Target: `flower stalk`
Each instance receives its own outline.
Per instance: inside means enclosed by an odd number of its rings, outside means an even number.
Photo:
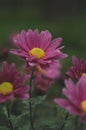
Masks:
[[[30,116],[30,120],[31,130],[35,130],[33,120],[33,119],[32,115],[33,117],[32,108],[31,99],[29,102],[29,106]],[[32,84],[33,76],[35,68],[36,67],[33,67],[30,80],[29,85],[30,83],[30,92],[29,90],[30,100],[32,97]]]
[[[15,130],[12,123],[11,118],[10,112],[10,108],[7,103],[6,107],[8,119],[8,124],[10,128],[10,130]]]
[[[60,129],[61,130],[63,130],[65,126],[67,120],[69,116],[69,113],[67,112],[63,123]]]

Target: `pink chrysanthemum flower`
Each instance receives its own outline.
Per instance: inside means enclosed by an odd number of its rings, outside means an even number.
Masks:
[[[42,72],[40,73],[47,77],[51,79],[55,79],[60,77],[61,73],[61,65],[59,61],[53,61],[52,63],[45,66],[40,66],[42,67],[38,66],[37,65],[37,70],[38,68],[39,72]]]
[[[54,101],[55,103],[64,108],[72,114],[77,115],[79,115],[84,123],[86,123],[86,76],[82,76],[79,80],[77,84],[75,85],[71,79],[67,80],[65,80],[65,82],[66,88],[63,88],[63,93],[66,97],[67,99],[60,98],[56,98]]]
[[[72,78],[77,79],[78,80],[82,75],[86,75],[86,60],[82,59],[81,58],[79,62],[76,56],[73,56],[72,58],[73,66],[69,68],[69,70],[65,73]]]
[[[67,55],[62,53],[61,50],[64,47],[62,46],[63,47],[58,47],[62,41],[62,38],[59,38],[52,40],[52,36],[51,35],[47,30],[45,31],[39,32],[38,30],[32,31],[31,29],[26,32],[27,31],[23,31],[14,38],[14,42],[17,47],[20,49],[16,50],[18,49],[12,49],[11,52],[12,53],[17,55],[26,60],[27,64],[31,66],[40,65],[42,65],[49,64],[55,60],[57,60],[67,57]]]
[[[54,62],[45,66],[39,65],[35,67],[35,72],[33,73],[37,75],[34,76],[38,77],[37,76],[40,72],[40,75],[46,76],[44,77],[51,79],[49,80],[55,79],[60,77],[61,73],[61,63],[60,65],[59,61],[54,61]],[[25,64],[24,68],[28,74],[31,74],[32,70],[32,67],[28,67],[28,66],[29,65]]]
[[[28,93],[25,93],[29,90],[29,86],[25,85],[24,86],[24,82],[28,79],[29,76],[28,75],[24,76],[23,77],[21,73],[16,71],[16,69],[15,64],[12,64],[8,66],[8,63],[7,62],[3,62],[2,65],[2,69],[0,71],[0,102],[4,102],[8,100],[10,100],[14,98],[26,99],[30,97],[29,96]]]
[[[42,73],[37,73],[39,74],[35,74],[34,81],[33,79],[35,91],[40,94],[44,94],[47,90],[48,92],[48,90],[51,86],[54,80],[50,80],[50,79],[45,77],[42,75],[40,74]]]

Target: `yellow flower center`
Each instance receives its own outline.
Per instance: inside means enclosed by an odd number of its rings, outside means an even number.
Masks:
[[[34,48],[30,50],[29,53],[30,56],[33,56],[39,59],[39,60],[43,58],[45,56],[45,52],[40,48]]]
[[[81,107],[84,113],[85,111],[86,113],[86,100],[85,100],[81,102]]]
[[[6,95],[10,93],[10,91],[11,93],[13,89],[13,85],[9,82],[2,82],[4,83],[0,84],[0,93],[4,95]]]
[[[82,76],[86,76],[86,73],[82,73]]]

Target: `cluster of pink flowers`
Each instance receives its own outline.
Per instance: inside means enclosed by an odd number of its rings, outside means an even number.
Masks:
[[[48,32],[48,30],[40,32],[37,30],[34,31],[30,29],[31,30],[26,31],[24,30],[19,33],[15,33],[11,35],[10,40],[18,49],[11,49],[10,52],[22,58],[25,62],[26,75],[24,76],[19,72],[16,71],[16,69],[15,64],[8,65],[7,61],[2,63],[2,68],[0,72],[0,102],[4,102],[10,100],[18,98],[25,99],[29,98],[29,96],[28,92],[30,88],[28,85],[24,85],[25,81],[27,81],[29,78],[31,74],[33,67],[35,67],[35,70],[33,75],[33,79],[34,87],[37,92],[44,93],[48,90],[56,78],[60,76],[60,70],[61,68],[60,59],[66,58],[67,56],[67,54],[62,53],[61,49],[64,47],[59,47],[60,43],[62,42],[62,38],[60,38],[60,37],[53,40],[52,39],[51,33]]]
[[[81,58],[79,62],[76,56],[73,56],[72,60],[73,62],[73,66],[69,68],[69,69],[66,74],[70,77],[70,78],[65,80],[65,84],[66,88],[63,88],[62,93],[63,91],[63,93],[66,97],[66,99],[62,98],[56,98],[54,101],[55,103],[64,108],[68,111],[69,111],[69,113],[80,116],[83,122],[86,123],[86,60],[82,59]],[[76,84],[71,80],[73,79],[78,80],[76,82]],[[70,79],[71,77],[72,79]]]
[[[19,72],[16,71],[15,64],[11,64],[8,68],[8,63],[3,61],[2,65],[2,69],[0,72],[0,102],[4,102],[8,100],[10,100],[14,98],[28,99],[30,97],[29,96],[28,92],[31,86],[25,85],[24,84],[30,77],[31,79],[31,73],[34,67],[33,81],[32,79],[32,81],[34,85],[34,90],[39,93],[45,93],[50,87],[55,80],[56,78],[60,77],[61,69],[61,67],[60,60],[66,58],[68,54],[65,54],[61,51],[64,46],[59,47],[62,41],[62,40],[61,36],[53,40],[52,39],[51,33],[47,30],[40,32],[37,30],[34,31],[30,29],[31,30],[26,31],[24,30],[19,33],[14,33],[16,34],[12,35],[11,40],[17,48],[15,49],[11,49],[10,52],[18,56],[25,61],[24,67],[26,71],[26,75],[24,76]],[[66,88],[63,88],[62,92],[66,97],[66,99],[62,98],[56,98],[54,101],[55,103],[64,108],[68,111],[73,114],[78,115],[81,117],[82,121],[86,123],[86,74],[86,61],[82,59],[79,62],[76,56],[73,56],[72,60],[73,62],[73,66],[69,68],[69,69],[66,73],[70,78],[65,80],[65,84]],[[75,84],[72,80],[72,79],[76,79],[77,83]]]
[[[35,74],[33,81],[35,85],[34,86],[36,90],[42,92],[46,92],[53,82],[54,80],[60,76],[60,70],[61,68],[60,59],[66,58],[67,56],[67,54],[62,53],[61,50],[64,46],[60,47],[59,46],[62,41],[62,37],[61,39],[60,37],[53,40],[52,39],[51,33],[48,32],[48,30],[40,32],[37,30],[34,31],[30,29],[26,32],[25,30],[21,31],[22,32],[18,34],[13,37],[13,41],[16,46],[19,49],[11,49],[11,53],[15,54],[25,60],[25,67],[29,75],[33,67],[35,67],[35,71],[34,76]]]

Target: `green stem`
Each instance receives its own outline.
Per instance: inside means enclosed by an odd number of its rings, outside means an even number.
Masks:
[[[10,109],[8,105],[8,103],[6,106],[8,119],[8,123],[10,128],[10,130],[14,130],[14,129],[11,119],[10,113]]]
[[[83,130],[84,130],[84,125],[82,121],[80,124],[80,129]]]
[[[65,126],[67,120],[69,116],[69,113],[67,112],[63,123],[60,129],[61,130],[63,130]]]
[[[30,116],[30,120],[31,130],[35,130],[33,120],[33,119],[32,115],[33,117],[32,108],[31,100],[30,100],[29,105]],[[33,67],[31,75],[30,81],[29,85],[30,83],[30,92],[29,90],[30,99],[32,98],[32,84],[33,76],[35,68]]]

